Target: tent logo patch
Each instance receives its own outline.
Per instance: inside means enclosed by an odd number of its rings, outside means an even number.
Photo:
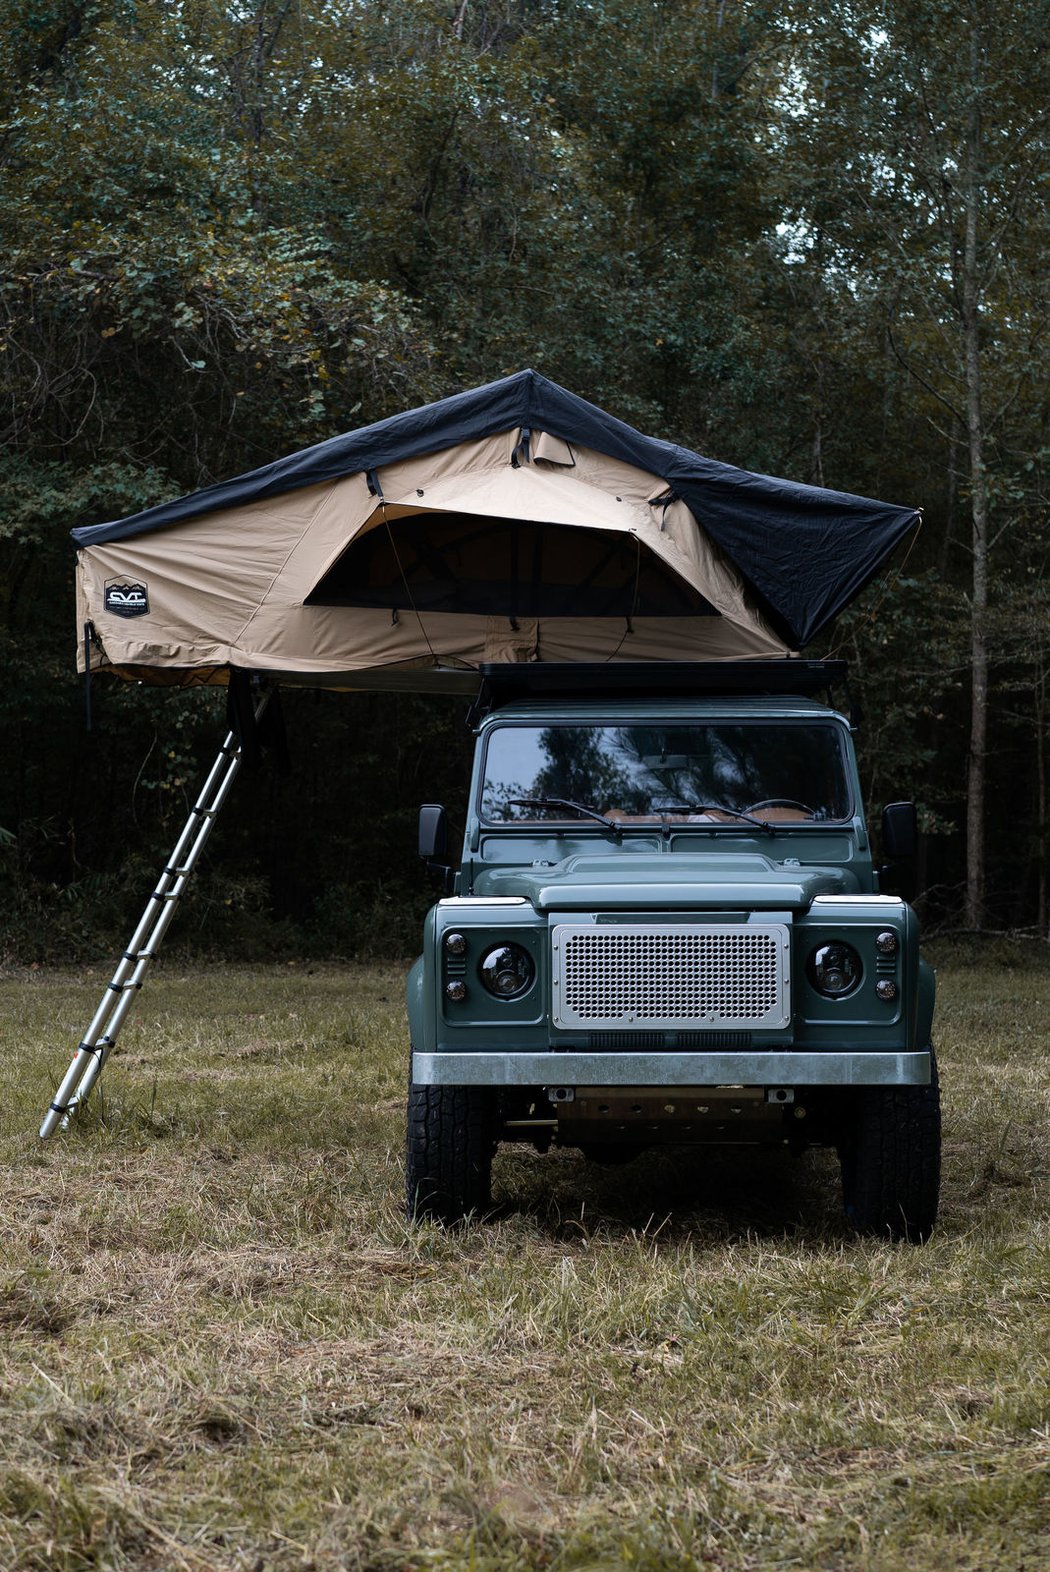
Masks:
[[[105,585],[104,605],[106,611],[127,618],[143,615],[149,613],[148,587],[143,583],[133,583],[117,580],[108,580]]]

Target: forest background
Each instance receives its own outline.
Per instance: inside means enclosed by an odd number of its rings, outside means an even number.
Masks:
[[[404,408],[531,366],[644,430],[741,466],[924,508],[920,537],[809,656],[845,655],[863,699],[862,765],[871,806],[915,796],[926,833],[921,873],[928,924],[1048,934],[1050,926],[1050,677],[1047,330],[1050,325],[1049,0],[831,0],[819,7],[745,0],[444,0],[0,0],[0,645],[2,957],[21,961],[88,958],[124,942],[224,730],[221,696],[95,683],[92,733],[74,666],[72,526],[115,518]],[[434,799],[460,813],[471,750],[460,703],[292,692],[284,699],[293,768],[243,776],[176,931],[176,943],[238,956],[407,953],[430,894],[414,856],[416,807]]]

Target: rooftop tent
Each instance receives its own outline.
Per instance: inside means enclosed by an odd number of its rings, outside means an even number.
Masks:
[[[117,522],[78,529],[78,624],[90,628],[91,664],[129,678],[184,685],[225,682],[231,667],[318,686],[438,689],[473,683],[478,666],[495,661],[747,660],[789,656],[803,647],[859,592],[919,516],[914,510],[745,472],[640,433],[532,371],[525,372],[348,433],[244,475]]]

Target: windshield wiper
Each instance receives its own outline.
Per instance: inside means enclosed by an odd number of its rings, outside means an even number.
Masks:
[[[662,805],[653,811],[664,813],[686,812],[693,813],[705,813],[714,812],[723,813],[752,824],[771,835],[776,835],[776,828],[771,822],[758,819],[746,811],[736,809],[723,804],[679,803]]]
[[[607,830],[619,836],[619,828],[614,822],[610,822],[600,811],[589,805],[558,797],[546,797],[537,797],[505,799],[509,805],[534,809],[565,808],[597,821]]]

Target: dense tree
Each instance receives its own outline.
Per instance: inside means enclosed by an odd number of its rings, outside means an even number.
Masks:
[[[1050,14],[1046,4],[946,4],[941,0],[838,0],[816,21],[804,16],[790,31],[792,114],[785,144],[806,174],[792,205],[799,245],[812,250],[819,269],[840,273],[877,313],[892,352],[942,436],[952,468],[962,463],[968,515],[970,727],[968,755],[966,921],[980,928],[985,918],[985,810],[993,633],[994,545],[1018,527],[1016,480],[1045,438],[1046,392],[1031,406],[1032,357],[1050,322],[1044,263],[1048,233],[1045,186],[1050,173],[1050,127],[1045,94]],[[958,572],[962,552],[947,517],[942,565]],[[1007,595],[1008,572],[998,588]]]
[[[8,680],[1,701],[11,765],[0,785],[0,824],[18,834],[0,848],[25,928],[75,935],[90,880],[93,912],[121,912],[129,866],[169,835],[192,783],[193,759],[222,723],[215,698],[95,685],[96,733],[85,739],[72,665],[70,525],[116,516],[398,409],[530,364],[649,430],[747,466],[926,506],[927,529],[893,585],[876,586],[836,632],[833,646],[854,656],[869,697],[863,758],[876,801],[917,789],[932,832],[930,878],[947,891],[960,881],[961,777],[970,754],[968,922],[1048,920],[1046,530],[1047,126],[1044,104],[1047,3],[836,0],[819,11],[743,0],[286,0],[9,0],[0,37],[0,637]],[[351,948],[402,900],[412,878],[410,813],[423,780],[460,791],[465,748],[459,708],[292,694],[286,702],[297,773],[244,785],[245,814],[218,837],[201,898],[260,942],[251,906],[268,907],[320,943]],[[1010,791],[1011,830],[989,821],[990,892],[985,896],[982,794]],[[374,791],[384,769],[382,822],[363,829],[346,804]]]

